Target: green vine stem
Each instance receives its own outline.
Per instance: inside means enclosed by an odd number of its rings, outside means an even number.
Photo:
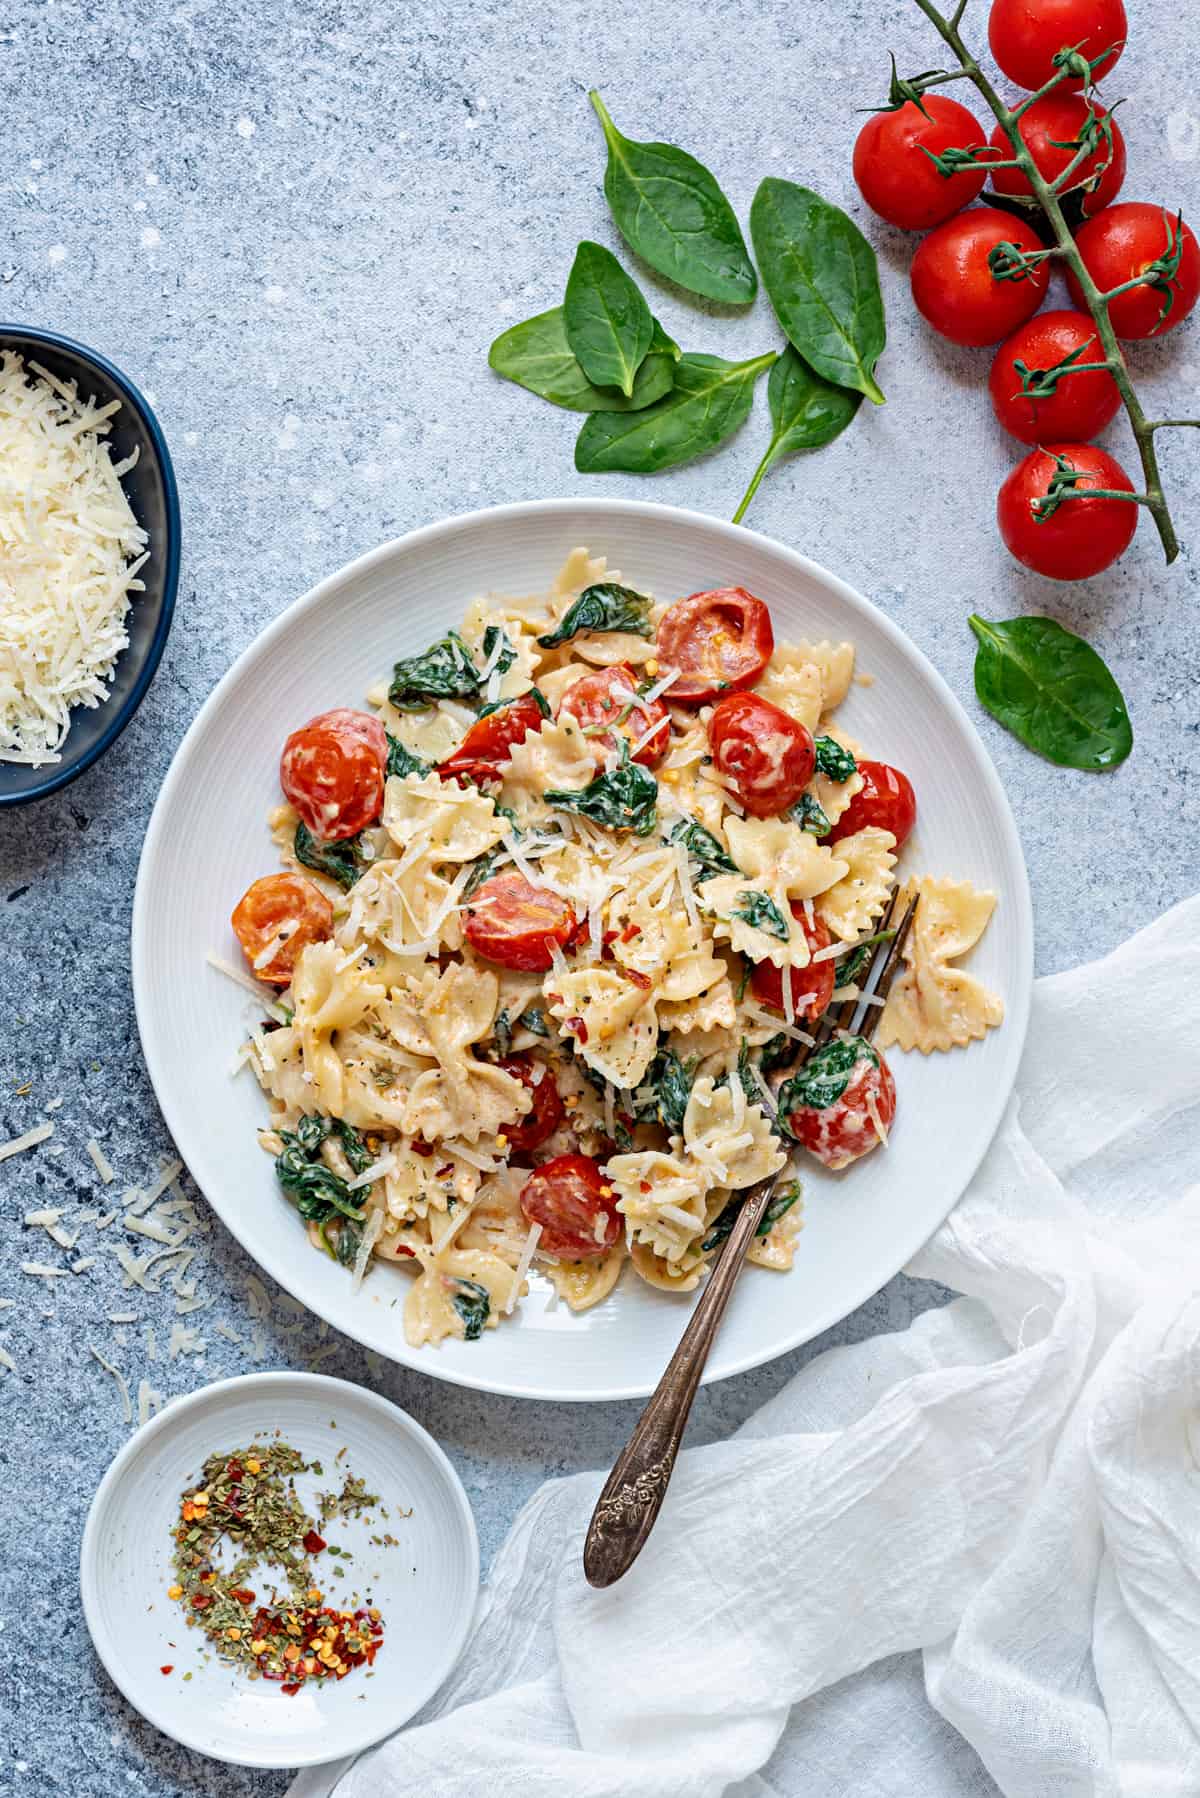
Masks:
[[[1138,449],[1145,485],[1144,493],[1118,496],[1144,505],[1153,517],[1168,564],[1177,558],[1179,544],[1162,484],[1154,438],[1159,429],[1200,425],[1200,420],[1148,419],[1132,383],[1109,314],[1109,301],[1117,292],[1142,283],[1135,281],[1109,293],[1101,292],[1085,266],[1058,200],[1060,182],[1048,183],[1038,169],[1018,129],[1019,119],[1032,102],[1057,88],[1074,71],[1064,67],[1035,93],[1009,109],[964,43],[959,28],[967,0],[961,0],[948,18],[929,0],[915,1],[961,64],[960,69],[943,74],[942,79],[969,78],[1010,140],[1015,163],[1025,176],[1054,233],[1056,253],[1073,273],[1095,324],[1107,366],[1120,393]],[[933,72],[914,81],[922,90],[940,84]]]

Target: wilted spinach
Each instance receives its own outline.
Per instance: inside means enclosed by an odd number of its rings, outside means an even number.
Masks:
[[[507,1008],[502,1008],[497,1012],[492,1028],[492,1038],[497,1054],[502,1059],[510,1055],[512,1048],[513,1028]]]
[[[474,699],[481,689],[481,678],[469,648],[457,632],[451,631],[422,654],[396,662],[388,697],[397,709],[409,711],[420,710],[441,698]]]
[[[1048,617],[1034,616],[992,623],[972,614],[968,621],[979,643],[974,672],[976,694],[985,708],[1028,747],[1056,764],[1086,771],[1100,771],[1116,767],[1129,755],[1133,742],[1132,728],[1121,691],[1103,660],[1089,644]]]
[[[782,1086],[777,1095],[779,1126],[790,1136],[789,1118],[798,1107],[827,1108],[842,1098],[850,1081],[855,1064],[863,1058],[879,1066],[877,1053],[867,1041],[859,1036],[834,1039],[814,1053],[802,1069]]]
[[[823,809],[811,793],[805,791],[791,809],[789,815],[804,830],[817,837],[825,836],[832,828],[832,823]]]
[[[544,1012],[541,1007],[527,1007],[521,1015],[520,1024],[527,1030],[538,1037],[547,1038],[550,1033],[546,1021]]]
[[[386,766],[386,775],[403,777],[410,774],[415,774],[423,777],[430,772],[430,766],[414,754],[397,738],[390,733],[386,733],[388,746]]]
[[[582,632],[620,631],[648,637],[653,633],[649,618],[652,601],[630,588],[611,583],[598,583],[584,589],[567,610],[559,624],[553,631],[537,638],[541,648],[556,648]]]
[[[768,1040],[760,1049],[759,1066],[764,1075],[790,1065],[795,1059],[802,1045],[787,1033],[781,1032]]]
[[[464,1339],[469,1342],[478,1340],[486,1326],[490,1314],[491,1302],[488,1289],[479,1282],[457,1275],[452,1282],[451,1303],[464,1324]]]
[[[868,969],[873,959],[875,951],[879,944],[891,940],[895,935],[895,929],[886,929],[865,939],[846,956],[837,963],[837,986],[842,987],[857,984],[860,978]]]
[[[367,865],[362,853],[362,834],[332,842],[316,839],[301,820],[297,825],[293,842],[294,855],[301,864],[335,881],[345,890],[349,890],[361,876]]]
[[[684,843],[690,859],[695,861],[701,869],[700,880],[722,873],[736,873],[740,871],[714,834],[693,818],[682,818],[671,828],[667,841]]]
[[[460,898],[465,901],[471,898],[496,870],[502,850],[494,849],[487,852],[475,861],[460,894]]]
[[[684,1117],[691,1094],[692,1076],[696,1063],[693,1059],[685,1064],[673,1050],[659,1049],[636,1096],[638,1122],[658,1122],[669,1131],[676,1133],[682,1130]]]
[[[794,1206],[801,1194],[801,1184],[797,1179],[780,1188],[769,1201],[755,1230],[755,1237],[760,1238],[766,1236],[774,1224]],[[728,1239],[745,1203],[745,1196],[737,1195],[732,1197],[715,1221],[701,1245],[705,1251],[715,1248]]]
[[[787,941],[789,936],[788,925],[775,902],[765,893],[753,889],[738,895],[738,904],[733,908],[731,916],[780,940]]]
[[[503,625],[489,624],[483,634],[481,648],[484,661],[489,660],[498,641],[502,644],[493,669],[501,674],[506,673],[516,660],[516,652]]]
[[[857,770],[857,763],[853,754],[828,735],[822,735],[814,738],[815,763],[817,771],[840,784],[848,780]]]
[[[311,1112],[300,1117],[294,1132],[279,1132],[284,1148],[275,1159],[275,1170],[281,1186],[293,1199],[302,1218],[322,1223],[335,1213],[359,1221],[367,1193],[365,1188],[354,1191],[320,1159],[320,1146],[331,1134],[338,1137],[354,1174],[362,1173],[370,1164],[371,1156],[358,1132],[342,1120]]]
[[[579,244],[566,286],[563,311],[567,340],[588,379],[597,385],[616,387],[627,397],[632,397],[636,374],[649,349],[653,332],[653,320],[644,296],[610,250],[599,244],[586,240]]]
[[[606,828],[617,830],[632,830],[639,836],[649,835],[657,825],[657,782],[648,770],[629,758],[628,743],[622,738],[622,760],[614,769],[599,775],[585,788],[578,790],[547,790],[543,796],[547,803],[577,813]]]

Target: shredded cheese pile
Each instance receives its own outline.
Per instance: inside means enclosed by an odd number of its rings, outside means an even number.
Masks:
[[[136,458],[114,465],[104,438],[120,402],[99,407],[34,363],[27,370],[20,355],[6,351],[0,358],[0,760],[37,766],[59,761],[73,706],[95,707],[105,699],[115,660],[128,643],[126,620],[132,593],[143,589],[136,575],[146,558],[147,535],[135,520],[120,482]]]

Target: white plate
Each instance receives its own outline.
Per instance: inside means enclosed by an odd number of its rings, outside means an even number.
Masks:
[[[546,589],[572,546],[586,543],[632,584],[665,600],[700,589],[741,583],[769,604],[778,638],[851,638],[874,685],[853,688],[837,719],[877,757],[899,764],[915,783],[921,815],[901,867],[957,876],[999,893],[998,910],[970,965],[1007,1003],[1006,1024],[967,1050],[928,1059],[892,1053],[901,1110],[890,1148],[837,1176],[812,1163],[805,1177],[805,1224],[792,1273],[746,1271],[709,1362],[707,1379],[723,1378],[777,1356],[839,1321],[889,1280],[946,1217],[986,1150],[1012,1087],[1025,1033],[1032,980],[1032,926],[1027,878],[1012,814],[993,768],[965,713],[932,667],[881,612],[822,568],[749,530],[671,507],[613,500],[554,500],[503,507],[441,522],[360,558],[293,605],[257,639],[211,694],[179,748],[155,808],[142,854],[133,919],[133,981],[143,1050],[166,1121],[195,1179],[229,1228],[274,1278],[317,1314],[381,1353],[462,1385],[553,1400],[610,1400],[649,1393],[676,1344],[691,1299],[665,1295],[626,1275],[609,1301],[579,1316],[546,1307],[547,1285],[537,1277],[518,1315],[477,1341],[414,1352],[405,1345],[397,1296],[408,1290],[404,1272],[378,1267],[355,1298],[346,1271],[312,1250],[255,1137],[266,1105],[250,1073],[229,1079],[230,1061],[244,1033],[245,996],[204,962],[210,949],[239,960],[228,914],[250,881],[278,865],[264,819],[278,798],[278,754],[287,732],[320,710],[362,704],[367,687],[460,619],[467,600],[488,589],[520,594]]]
[[[81,1553],[81,1587],[86,1620],[97,1652],[120,1691],[150,1722],[188,1747],[223,1761],[262,1767],[299,1767],[357,1753],[396,1730],[434,1694],[458,1659],[470,1625],[479,1583],[479,1549],[470,1504],[452,1465],[428,1433],[391,1402],[349,1383],[316,1374],[272,1372],[219,1382],[174,1402],[131,1437],[104,1475],[89,1512]],[[302,1475],[296,1488],[310,1509],[316,1490],[339,1485],[344,1470],[361,1477],[387,1508],[389,1520],[339,1520],[328,1528],[328,1541],[349,1548],[354,1557],[340,1581],[327,1554],[319,1563],[330,1601],[349,1597],[360,1581],[382,1612],[385,1634],[369,1680],[363,1668],[328,1686],[307,1685],[290,1698],[274,1682],[255,1681],[209,1655],[203,1633],[185,1627],[180,1606],[170,1599],[172,1530],[182,1492],[197,1479],[207,1455],[246,1446],[276,1431],[308,1461],[320,1460],[325,1476]],[[374,1548],[369,1537],[387,1531],[400,1546]]]

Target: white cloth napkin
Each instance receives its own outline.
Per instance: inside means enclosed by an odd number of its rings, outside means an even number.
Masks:
[[[419,1722],[355,1763],[301,1774],[288,1798],[295,1798],[619,1798],[741,1797],[970,1798],[999,1789],[1011,1798],[1195,1798],[1200,1789],[1200,954],[1200,897],[1183,903],[1105,960],[1039,982],[1015,1099],[969,1193],[909,1269],[965,1295],[898,1333],[831,1350],[809,1364],[729,1442],[684,1454],[656,1532],[630,1575],[608,1593],[591,1592],[580,1571],[581,1540],[603,1473],[547,1483],[522,1511],[495,1562],[477,1630],[453,1676]]]

